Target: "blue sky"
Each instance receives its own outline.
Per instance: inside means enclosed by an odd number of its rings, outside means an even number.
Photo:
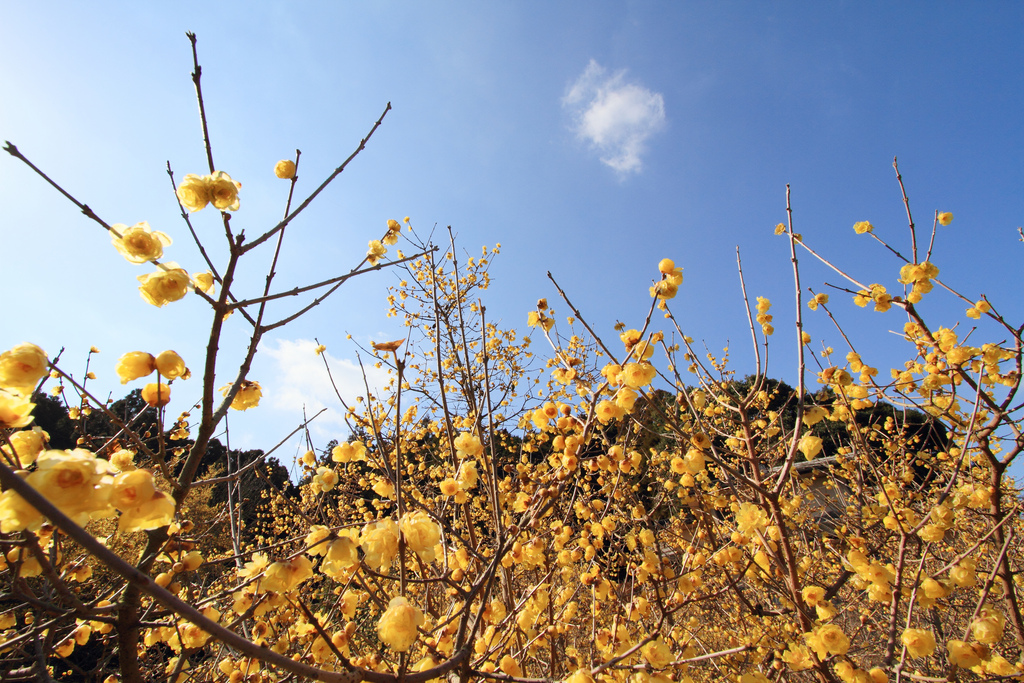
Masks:
[[[771,228],[785,218],[785,184],[791,184],[797,233],[862,279],[895,288],[900,263],[867,237],[853,235],[853,222],[870,219],[878,234],[907,252],[906,218],[891,164],[897,154],[916,221],[927,232],[936,209],[955,213],[953,225],[941,229],[933,262],[969,298],[985,292],[1010,319],[1021,318],[1018,226],[1024,224],[1024,42],[1024,5],[1017,3],[819,2],[215,3],[198,10],[178,3],[5,3],[5,38],[0,47],[0,134],[109,222],[147,222],[175,238],[166,256],[195,271],[200,261],[179,217],[164,166],[169,160],[177,176],[205,171],[186,31],[196,31],[216,164],[242,182],[241,209],[232,221],[253,235],[275,223],[283,209],[288,185],[272,176],[273,163],[302,149],[299,194],[309,191],[349,154],[390,100],[393,108],[363,154],[290,230],[277,282],[289,287],[348,271],[390,219],[409,216],[420,229],[451,224],[468,255],[499,242],[488,316],[521,329],[537,297],[556,298],[544,274],[550,270],[601,332],[614,339],[613,323],[641,324],[659,258],[670,257],[684,268],[685,282],[672,306],[690,335],[716,351],[731,342],[735,368],[744,375],[751,356],[736,274],[735,247],[741,247],[749,294],[771,298],[777,331],[769,374],[794,381],[792,282],[787,245]],[[194,369],[200,367],[207,313],[195,297],[158,310],[140,300],[134,278],[146,269],[129,265],[112,248],[106,235],[21,164],[5,155],[0,164],[5,314],[0,347],[33,340],[52,354],[64,345],[66,367],[79,375],[90,344],[103,350],[93,361],[100,395],[125,393],[112,374],[123,351],[177,349]],[[396,322],[385,318],[385,288],[395,276],[382,273],[357,280],[307,317],[268,340],[253,373],[268,395],[257,414],[232,415],[232,445],[267,448],[301,420],[301,405],[331,405],[310,350],[314,335],[326,344],[347,386],[356,386],[348,333],[361,342],[402,337]],[[832,297],[866,360],[886,371],[909,350],[887,331],[902,328],[903,318],[859,309]],[[932,319],[967,325],[963,305],[937,294],[923,308]],[[346,433],[335,415],[327,415],[313,432],[319,446]],[[801,261],[805,287],[838,280],[805,256]],[[215,214],[196,216],[196,226],[224,256]],[[240,319],[224,343],[225,362],[236,359],[245,329]],[[805,316],[811,335],[839,345],[823,316]],[[270,253],[243,273],[242,286],[256,289]],[[188,408],[189,383],[175,393],[174,411]],[[282,456],[287,462],[301,446],[292,443]]]

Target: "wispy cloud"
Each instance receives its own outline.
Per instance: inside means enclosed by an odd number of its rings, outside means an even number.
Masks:
[[[328,411],[310,425],[315,433],[333,438],[343,438],[348,434],[344,422],[344,408],[340,405],[325,368],[323,359],[315,353],[316,345],[314,341],[301,339],[293,340],[278,339],[262,345],[259,352],[274,360],[275,367],[271,377],[260,381],[268,389],[264,393],[269,400],[269,407],[293,414],[304,406],[309,416],[326,407]],[[356,397],[366,395],[362,369],[350,359],[336,357],[325,352],[338,391],[349,405],[354,405]],[[365,369],[370,391],[379,396],[381,387],[387,383],[387,372],[370,364]]]
[[[637,83],[627,81],[625,70],[609,75],[606,70],[592,59],[579,78],[571,85],[561,103],[573,116],[573,129],[580,138],[590,143],[601,155],[601,161],[622,174],[638,172],[642,166],[641,158],[646,148],[646,141],[663,127],[665,120],[664,96]]]

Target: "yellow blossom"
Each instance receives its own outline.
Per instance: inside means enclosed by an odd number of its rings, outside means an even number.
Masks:
[[[567,678],[564,683],[595,683],[593,678],[588,670],[584,669],[577,669],[574,673]]]
[[[970,587],[976,585],[976,568],[977,562],[972,558],[963,558],[950,571],[950,577],[958,587]]]
[[[113,506],[122,512],[148,501],[155,495],[156,491],[152,474],[146,470],[138,469],[124,472],[114,477],[110,494],[110,501]]]
[[[763,531],[766,527],[768,523],[768,517],[765,511],[760,507],[751,503],[744,502],[740,504],[736,516],[737,527],[742,534],[751,534],[758,531]]]
[[[971,624],[971,628],[975,639],[980,643],[987,644],[992,644],[998,642],[1002,639],[1005,622],[1005,618],[1001,612],[987,608],[983,608],[980,617]]]
[[[206,176],[201,176],[193,174],[187,174],[179,185],[177,192],[178,199],[185,208],[191,212],[196,212],[204,208],[210,201],[210,190]]]
[[[30,429],[14,432],[7,437],[11,445],[4,445],[0,450],[9,457],[16,455],[22,467],[26,467],[34,462],[39,453],[43,451],[49,439],[49,434],[37,426]]]
[[[252,555],[252,559],[244,564],[243,568],[238,570],[238,576],[243,579],[253,578],[261,574],[269,564],[269,560],[266,554],[257,552]]]
[[[933,633],[929,630],[908,628],[902,633],[901,640],[911,657],[924,657],[929,656],[934,653],[936,643],[934,637]]]
[[[502,672],[512,677],[522,677],[523,672],[521,667],[511,655],[505,654],[499,662],[499,667]]]
[[[366,256],[367,261],[372,265],[376,265],[378,262],[387,252],[386,247],[382,244],[380,240],[373,240],[369,242],[368,249]]]
[[[111,225],[111,231],[115,235],[112,239],[112,243],[120,254],[131,263],[138,264],[156,260],[162,257],[164,248],[172,243],[171,238],[162,232],[152,230],[147,222],[140,222],[130,227],[120,224]]]
[[[119,358],[115,367],[115,371],[123,384],[136,379],[147,376],[153,372],[156,368],[156,360],[151,354],[144,352],[137,351],[126,353]]]
[[[817,293],[813,298],[808,301],[808,307],[812,310],[817,310],[818,306],[823,304],[827,304],[829,300],[829,296],[824,293]]]
[[[243,380],[231,404],[232,409],[243,411],[253,407],[258,406],[262,395],[262,389],[257,381]],[[232,385],[227,385],[221,388],[222,395],[227,396]]]
[[[162,407],[169,403],[171,395],[169,385],[162,383],[149,383],[142,389],[141,396],[146,403],[152,407]]]
[[[801,595],[804,601],[810,606],[815,606],[824,600],[825,590],[821,587],[811,585],[813,586],[807,586],[802,589]]]
[[[192,279],[195,288],[207,294],[213,295],[214,291],[214,277],[210,271],[199,273],[194,275]]]
[[[953,220],[953,214],[950,212],[940,212],[937,217],[940,224],[944,226],[948,226]]]
[[[804,456],[806,460],[812,460],[822,451],[822,439],[812,434],[808,433],[801,438],[798,444],[798,448]]]
[[[209,201],[218,209],[222,211],[236,211],[239,207],[238,191],[241,187],[241,183],[235,181],[226,173],[222,171],[216,171],[211,175],[207,177],[207,185],[209,192]]]
[[[80,524],[94,516],[112,513],[109,502],[110,466],[107,461],[96,457],[95,453],[82,449],[45,451],[37,458],[35,470],[25,480],[37,490],[44,493],[49,501],[70,517]]]
[[[398,552],[399,530],[398,526],[391,518],[368,523],[362,530],[360,537],[360,544],[365,554],[364,560],[370,568],[376,570],[385,569],[390,566]]]
[[[289,560],[273,562],[266,570],[260,584],[262,590],[280,593],[284,593],[294,590],[302,583],[313,576],[312,563],[305,555],[299,555]]]
[[[468,432],[462,432],[455,438],[454,443],[455,448],[460,457],[479,457],[483,452],[483,446],[478,437]]]
[[[834,624],[824,624],[813,632],[803,634],[809,646],[815,650],[820,660],[831,654],[841,655],[846,653],[849,647],[849,639],[840,627]]]
[[[400,527],[408,548],[419,554],[424,561],[428,562],[434,560],[434,548],[440,539],[440,526],[424,511],[418,509],[404,514],[400,522]]]
[[[641,652],[649,664],[656,669],[661,669],[666,667],[674,660],[673,655],[669,646],[660,635],[658,638],[647,643],[641,648]]]
[[[165,268],[152,273],[138,276],[137,280],[141,283],[139,289],[142,296],[147,302],[154,306],[161,307],[171,302],[178,301],[186,295],[190,281],[186,271],[173,262],[164,264]]]
[[[152,497],[136,506],[125,510],[119,519],[118,526],[119,531],[125,532],[141,530],[150,530],[167,526],[173,519],[175,508],[174,498],[160,491],[156,491]]]
[[[37,345],[29,343],[22,343],[0,354],[0,388],[16,393],[26,395],[31,394],[37,384],[48,373],[48,359],[46,353]]]
[[[786,225],[783,223],[778,223],[774,229],[774,235],[780,235],[786,232]]]
[[[155,360],[155,366],[158,371],[164,378],[171,379],[175,379],[187,376],[188,370],[182,358],[174,350],[167,350],[158,355]]]
[[[969,644],[963,641],[957,640],[949,640],[947,644],[948,658],[950,663],[958,667],[965,669],[970,669],[981,664],[981,659],[979,651],[981,646]]]
[[[621,376],[622,383],[626,386],[632,388],[640,388],[651,383],[656,375],[656,370],[653,365],[645,362],[643,363],[628,363],[623,369]]]
[[[873,231],[874,227],[870,222],[866,221],[861,221],[854,224],[853,228],[856,234],[864,234]]]
[[[422,626],[425,620],[421,610],[410,603],[405,597],[398,596],[390,600],[388,608],[381,617],[377,626],[379,639],[392,649],[398,652],[407,652],[417,639],[417,627]]]
[[[794,643],[790,643],[788,648],[783,654],[782,658],[789,666],[794,671],[800,671],[808,669],[814,666],[814,662],[808,649]]]
[[[478,480],[479,474],[477,470],[477,461],[473,460],[466,460],[460,466],[456,478],[463,490],[472,490],[476,485]]]
[[[294,161],[285,159],[287,160],[281,160],[276,163],[274,168],[274,172],[277,177],[281,179],[290,179],[294,178],[296,171],[296,165]]]
[[[340,581],[345,574],[359,565],[358,545],[351,537],[343,536],[333,541],[328,545],[324,560],[319,569],[328,576]]]

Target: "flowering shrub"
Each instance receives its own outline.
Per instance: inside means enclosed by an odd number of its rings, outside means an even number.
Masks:
[[[682,270],[670,257],[652,265],[651,305],[613,341],[598,334],[559,285],[555,289],[573,315],[562,318],[545,298],[528,315],[529,337],[495,325],[482,303],[498,246],[462,261],[453,239],[442,250],[419,239],[409,218],[387,220],[354,271],[390,267],[402,275],[386,302],[406,337],[365,350],[391,373],[386,391],[345,407],[352,433],[303,455],[303,477],[294,496],[261,479],[256,513],[242,515],[239,493],[262,470],[227,458],[219,472],[200,474],[200,465],[227,410],[258,410],[263,388],[247,374],[262,335],[310,309],[352,275],[310,284],[319,298],[278,322],[265,320],[274,270],[261,294],[242,296],[232,278],[240,258],[276,237],[319,191],[246,246],[235,240],[226,211],[240,211],[240,183],[211,166],[208,174],[186,174],[176,190],[186,212],[218,209],[229,243],[227,263],[196,275],[162,257],[173,241],[145,224],[111,226],[80,204],[131,264],[153,263],[157,271],[140,278],[143,301],[159,307],[195,295],[210,306],[210,353],[196,382],[179,354],[124,350],[112,370],[123,384],[145,379],[141,404],[156,426],[149,436],[111,412],[119,436],[66,451],[49,447],[47,433],[33,424],[33,391],[50,376],[80,395],[71,419],[108,408],[39,348],[26,342],[0,355],[0,583],[0,669],[5,679],[319,681],[550,680],[600,682],[986,680],[1024,677],[1019,494],[1006,473],[1021,451],[1022,327],[1005,319],[988,298],[960,295],[913,238],[907,262],[894,262],[889,281],[865,284],[813,251],[787,222],[774,228],[791,249],[796,297],[796,388],[765,377],[762,360],[770,344],[786,343],[767,299],[758,296],[748,313],[757,361],[745,379],[728,370],[728,358],[699,354],[670,307],[684,291]],[[821,292],[804,299],[797,254],[805,251],[850,281],[831,295],[899,320],[909,360],[886,373],[871,365],[841,326],[844,311]],[[216,348],[229,315],[252,330],[242,363],[232,380],[215,393]],[[969,305],[964,316],[985,322],[971,335],[924,317],[916,303],[948,291]],[[812,353],[802,316],[814,314],[835,320],[848,351]],[[197,396],[198,427],[163,414],[172,390]],[[196,501],[217,484],[228,488],[221,515],[200,518]],[[297,187],[297,159],[276,162],[272,173]],[[889,229],[861,220],[853,232],[882,242]],[[415,253],[387,261],[388,249],[404,237]],[[952,214],[935,212],[933,232],[952,223]]]

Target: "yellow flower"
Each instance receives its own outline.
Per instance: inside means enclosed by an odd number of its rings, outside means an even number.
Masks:
[[[389,479],[381,478],[373,485],[372,490],[383,498],[395,499],[395,486]]]
[[[0,530],[4,533],[10,533],[27,529],[36,529],[41,526],[43,519],[42,515],[13,490],[9,489],[0,494]],[[0,564],[4,558],[0,554]]]
[[[110,467],[108,461],[97,458],[94,453],[83,449],[76,449],[71,451],[49,450],[39,456],[36,463],[36,470],[26,477],[27,482],[46,496],[49,501],[81,525],[95,514],[101,515],[110,509],[108,488],[111,480],[108,474]]]
[[[285,593],[293,590],[306,580],[313,576],[312,563],[305,555],[298,555],[290,560],[274,562],[266,570],[260,584],[261,589],[278,593]]]
[[[397,243],[401,230],[401,224],[393,219],[388,219],[387,224],[388,231],[383,240],[383,242],[388,245],[394,245]],[[470,266],[472,264],[473,259],[470,259]]]
[[[1001,612],[987,608],[983,608],[981,612],[981,616],[970,625],[975,639],[980,643],[987,644],[994,644],[1002,639],[1005,622],[1005,618]]]
[[[911,657],[927,657],[934,653],[936,643],[932,632],[928,630],[908,628],[904,631],[901,637],[902,642],[906,648]]]
[[[158,355],[155,360],[155,365],[158,372],[164,377],[168,379],[175,379],[181,377],[186,379],[189,372],[182,358],[174,350],[167,350]]]
[[[366,256],[367,261],[372,265],[376,265],[381,258],[386,254],[387,250],[380,240],[371,240],[368,245],[368,249]]]
[[[979,652],[980,646],[972,645],[960,640],[951,640],[947,642],[948,658],[951,664],[964,669],[970,669],[981,664],[981,659]]]
[[[135,351],[126,353],[119,358],[115,367],[115,371],[123,385],[136,379],[147,376],[153,372],[156,368],[156,359],[150,354],[146,352]]]
[[[631,412],[639,395],[635,390],[628,387],[622,387],[615,393],[615,404],[627,412]]]
[[[870,222],[865,221],[861,221],[854,224],[853,228],[856,234],[864,234],[873,231],[874,227]]]
[[[15,393],[27,395],[32,393],[36,385],[48,373],[48,359],[46,353],[37,345],[29,343],[22,343],[0,354],[0,387]]]
[[[794,643],[790,643],[788,648],[783,654],[782,658],[789,666],[793,671],[801,671],[813,667],[814,662],[807,648]]]
[[[355,460],[361,460],[365,458],[365,445],[360,441],[356,441],[351,443],[342,443],[332,449],[332,461],[337,462],[346,463]]]
[[[110,497],[110,502],[114,507],[123,512],[136,507],[152,499],[156,492],[152,474],[148,470],[137,469],[114,476]]]
[[[594,680],[589,671],[585,669],[577,669],[574,673],[565,680],[565,683],[594,683]]]
[[[324,466],[317,467],[317,473],[313,480],[315,487],[322,491],[331,491],[337,484],[339,480],[338,474],[331,468]]]
[[[186,271],[173,262],[165,263],[165,268],[149,274],[138,276],[137,280],[141,283],[139,288],[142,296],[147,302],[154,306],[161,307],[171,302],[179,300],[184,297],[187,292],[190,281]]]
[[[947,226],[952,223],[953,218],[953,214],[950,212],[940,212],[938,215],[938,221],[942,226]]]
[[[26,467],[35,461],[39,453],[43,451],[49,438],[49,434],[37,426],[31,429],[14,432],[8,436],[10,445],[3,446],[0,450],[12,458],[15,453],[22,467]]]
[[[226,173],[222,171],[215,171],[212,175],[207,177],[207,186],[209,190],[209,201],[218,209],[222,211],[236,211],[239,207],[238,191],[241,187],[241,183],[235,181]]]
[[[804,456],[806,460],[812,460],[822,451],[822,438],[810,434],[805,434],[800,440],[797,447]]]
[[[12,393],[4,389],[0,389],[0,428],[19,428],[28,426],[33,420],[32,411],[36,405],[27,397],[16,393]]]
[[[417,553],[426,561],[432,561],[435,547],[440,539],[440,527],[425,511],[417,509],[402,516],[400,527],[408,548]]]
[[[811,406],[804,411],[803,418],[804,425],[811,426],[828,417],[828,410],[820,406]]]
[[[152,530],[167,526],[173,519],[175,511],[174,499],[170,496],[157,490],[150,499],[134,507],[124,511],[119,520],[118,529],[123,532]]]
[[[460,466],[457,475],[457,481],[463,490],[471,490],[476,486],[479,475],[477,468],[477,460],[466,460]]]
[[[190,212],[195,212],[203,209],[210,201],[210,189],[207,180],[208,176],[201,176],[193,174],[187,174],[179,185],[177,192],[178,199],[182,205]]]
[[[239,577],[243,579],[253,578],[262,573],[269,563],[267,555],[263,553],[254,553],[251,560],[245,563],[244,567],[237,572]]]
[[[814,633],[814,637],[809,644],[812,648],[816,650],[819,658],[823,658],[828,654],[836,654],[841,655],[846,653],[849,647],[849,639],[840,627],[834,624],[826,624],[819,627]]]
[[[976,560],[969,558],[964,558],[950,570],[950,577],[958,587],[971,587],[976,585]]]
[[[425,620],[422,612],[404,597],[399,596],[392,599],[387,609],[378,622],[377,630],[380,640],[397,652],[407,652],[417,639],[417,627],[423,625]]]
[[[647,643],[641,648],[641,652],[650,665],[658,670],[667,667],[673,660],[673,655],[669,646],[660,635],[658,638]]]
[[[328,576],[340,581],[346,573],[359,565],[358,546],[352,538],[344,536],[333,541],[329,544],[323,561],[320,567],[321,571]]]
[[[231,404],[232,409],[243,411],[258,405],[262,396],[262,391],[259,383],[255,381],[243,380]],[[232,385],[227,385],[221,388],[222,395],[227,396]]]
[[[194,287],[203,292],[212,295],[214,292],[214,279],[211,272],[208,271],[194,275],[192,279]]]
[[[824,600],[825,590],[818,586],[811,585],[803,588],[801,594],[804,601],[810,606],[816,606]]]
[[[518,677],[522,677],[523,673],[522,669],[518,662],[510,655],[506,654],[502,658],[499,663],[499,667],[502,672],[514,678]]]
[[[111,226],[112,232],[121,236],[112,238],[112,243],[120,254],[131,263],[140,264],[161,258],[163,254],[163,248],[168,246],[172,243],[171,238],[162,232],[152,230],[147,222],[141,222],[129,227],[119,223]]]
[[[170,400],[170,390],[169,386],[163,383],[149,383],[142,389],[141,396],[144,401],[152,407],[161,407],[167,405]]]
[[[651,383],[656,374],[656,369],[649,363],[644,362],[642,363],[629,363],[625,365],[620,376],[622,383],[626,386],[632,388],[640,388]]]
[[[786,232],[786,226],[784,223],[780,223],[775,226],[774,233],[776,235],[780,235]]]
[[[460,457],[473,457],[480,456],[483,452],[483,446],[478,438],[472,434],[465,432],[459,434],[454,441],[454,445]]]
[[[399,538],[399,527],[391,518],[368,523],[362,530],[360,537],[360,544],[365,554],[364,560],[369,567],[375,570],[389,567],[397,554]]]
[[[740,504],[736,515],[737,527],[741,534],[748,534],[758,531],[763,531],[766,527],[768,523],[768,517],[764,510],[758,506],[751,503],[744,502]]]
[[[280,160],[275,164],[274,171],[277,178],[284,179],[290,179],[294,178],[296,170],[296,165],[294,161],[290,160]]]
[[[613,401],[607,400],[602,400],[597,404],[595,412],[597,418],[603,425],[615,420],[619,419],[625,415],[625,409]]]

